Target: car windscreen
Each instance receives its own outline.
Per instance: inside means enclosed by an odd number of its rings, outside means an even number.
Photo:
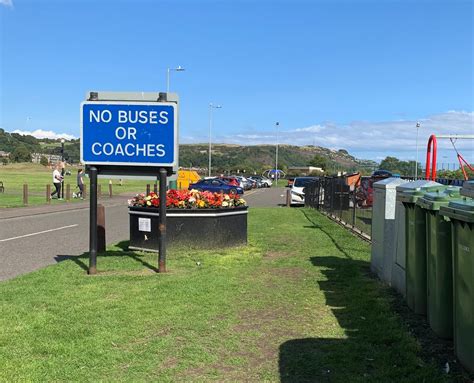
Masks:
[[[296,187],[304,187],[311,183],[315,181],[317,179],[310,179],[300,178],[296,178],[293,184]]]

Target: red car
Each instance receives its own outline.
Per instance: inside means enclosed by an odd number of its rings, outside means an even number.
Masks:
[[[236,178],[232,177],[218,177],[222,180],[228,183],[229,185],[234,186],[240,186],[240,184],[238,180]]]

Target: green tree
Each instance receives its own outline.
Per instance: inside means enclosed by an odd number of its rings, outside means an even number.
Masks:
[[[49,162],[47,158],[45,156],[41,156],[40,160],[40,164],[44,166],[48,166]]]
[[[311,160],[309,165],[314,167],[318,167],[324,169],[322,170],[326,170],[328,165],[328,162],[326,158],[320,155],[315,155],[313,159]]]
[[[30,151],[23,145],[20,145],[15,148],[10,154],[10,160],[13,162],[31,162],[32,159]]]

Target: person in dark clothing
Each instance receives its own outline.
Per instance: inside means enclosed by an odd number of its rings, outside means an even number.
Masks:
[[[51,193],[51,198],[53,198],[56,194],[58,199],[62,199],[61,196],[61,183],[63,178],[59,169],[60,169],[60,165],[56,165],[55,169],[53,172],[53,184],[56,190]]]
[[[77,193],[77,197],[83,199],[84,199],[83,196],[84,187],[83,174],[84,174],[83,169],[79,169],[77,175],[77,185],[79,189],[79,192]]]

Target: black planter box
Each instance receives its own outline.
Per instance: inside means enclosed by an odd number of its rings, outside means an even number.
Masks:
[[[167,246],[171,247],[178,246],[184,246],[202,249],[209,249],[245,245],[247,241],[247,207],[239,207],[226,209],[167,209],[166,222]],[[159,215],[159,208],[129,207],[130,235],[130,249],[135,250],[158,251],[159,229],[158,223]]]

